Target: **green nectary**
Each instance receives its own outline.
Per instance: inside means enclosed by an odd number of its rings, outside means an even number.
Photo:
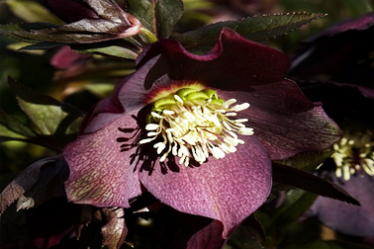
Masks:
[[[219,98],[217,92],[211,89],[207,89],[199,90],[192,88],[182,88],[177,91],[159,99],[154,102],[152,107],[151,112],[160,113],[164,110],[170,110],[172,106],[177,104],[178,100],[173,96],[178,96],[183,102],[187,104],[190,102],[194,104],[199,104],[204,105],[208,100],[210,104],[218,105],[222,105],[225,101],[221,98]],[[149,114],[147,118],[147,123],[150,123],[158,119]]]

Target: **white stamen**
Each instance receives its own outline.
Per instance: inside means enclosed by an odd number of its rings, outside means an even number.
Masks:
[[[232,99],[228,100],[223,103],[223,107],[226,108],[227,108],[232,104],[237,102],[237,100],[235,99]]]
[[[249,103],[244,103],[242,104],[236,105],[230,109],[231,111],[238,112],[242,111],[248,108],[249,108],[250,104],[249,106]]]
[[[148,143],[154,140],[156,137],[152,138],[149,138],[140,140],[139,143],[139,144],[143,144]]]
[[[174,95],[174,99],[178,102],[159,112],[151,112],[152,117],[159,123],[151,123],[146,125],[145,129],[150,132],[147,133],[148,138],[139,141],[140,144],[148,143],[158,138],[162,138],[163,142],[156,142],[153,146],[160,157],[160,162],[165,161],[169,154],[179,157],[178,164],[183,164],[187,167],[192,159],[201,164],[205,163],[210,155],[217,159],[224,158],[227,153],[233,153],[237,151],[237,146],[246,142],[238,138],[237,134],[246,135],[253,135],[253,129],[245,126],[248,118],[232,119],[229,118],[237,116],[237,112],[245,110],[249,107],[249,103],[238,104],[230,108],[229,106],[236,103],[236,99],[230,99],[222,104],[212,103],[212,99],[204,100],[183,100],[178,95]]]
[[[164,117],[158,114],[159,113],[151,112],[151,114],[153,117],[160,118],[158,119],[164,118]]]
[[[174,95],[174,98],[179,102],[181,102],[179,103],[183,105],[184,102],[183,101],[178,95]]]
[[[150,131],[155,130],[159,128],[159,125],[158,124],[150,123],[151,124],[147,124],[145,128],[146,130]]]
[[[248,119],[244,118],[242,119],[237,119],[233,121],[236,123],[241,123],[248,122]]]
[[[175,112],[170,110],[163,110],[163,112],[162,113],[166,115],[171,115],[175,114]]]
[[[332,156],[333,159],[337,168],[335,172],[337,177],[343,177],[344,180],[347,181],[351,178],[351,175],[357,174],[361,176],[366,173],[370,176],[374,176],[374,160],[372,159],[374,146],[373,142],[368,143],[367,141],[373,141],[372,132],[367,132],[369,133],[363,135],[361,134],[359,138],[353,137],[356,139],[349,139],[345,137],[342,138],[341,141],[333,145],[334,153]]]

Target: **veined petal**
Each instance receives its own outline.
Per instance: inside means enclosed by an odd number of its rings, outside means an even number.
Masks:
[[[306,98],[294,82],[287,80],[257,87],[256,91],[248,93],[242,92],[221,92],[220,95],[228,99],[234,97],[239,101],[248,101],[252,106],[241,113],[244,117],[248,118],[248,126],[252,127],[256,136],[270,153],[272,160],[278,160],[287,158],[300,152],[311,151],[320,151],[329,147],[335,142],[340,139],[341,131],[334,121],[327,116],[322,107],[314,104]]]
[[[135,113],[130,113],[121,117],[94,133],[80,136],[80,138],[66,146],[64,150],[64,156],[69,166],[70,172],[69,179],[64,183],[69,201],[81,204],[88,204],[100,207],[110,207],[114,206],[123,207],[129,207],[128,200],[141,194],[140,184],[135,169],[131,164],[132,157],[136,152],[137,147],[132,145],[136,139],[135,135],[137,124],[131,115]]]
[[[182,212],[203,216],[219,220],[223,223],[224,228],[222,236],[226,239],[236,226],[265,202],[271,187],[271,164],[270,159],[265,149],[255,137],[243,137],[246,144],[238,146],[238,151],[235,153],[227,154],[225,158],[217,160],[210,156],[207,162],[197,167],[186,167],[180,164],[175,171],[176,161],[168,159],[164,165],[157,162],[151,172],[144,171],[140,172],[140,180],[145,187],[158,199],[168,205]]]

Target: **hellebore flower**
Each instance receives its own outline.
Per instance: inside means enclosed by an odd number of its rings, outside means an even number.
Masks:
[[[344,132],[343,138],[332,146],[333,156],[319,169],[319,173],[344,189],[360,202],[361,206],[355,206],[335,201],[331,199],[319,196],[312,206],[308,215],[316,215],[322,223],[338,232],[353,236],[374,237],[374,194],[372,190],[374,186],[374,138],[373,133],[374,91],[373,57],[372,59],[373,43],[374,11],[367,15],[338,24],[307,40],[307,45],[301,53],[295,56],[290,73],[291,78],[306,80],[313,75],[312,82],[302,81],[298,82],[308,98],[314,101],[321,101],[326,112],[337,122]]]
[[[373,215],[374,209],[374,138],[372,130],[368,129],[363,129],[364,132],[358,132],[353,135],[348,133],[337,143],[333,145],[334,153],[332,156],[333,162],[328,162],[322,167],[326,167],[330,163],[335,165],[335,172],[324,168],[320,174],[324,176],[334,183],[343,188],[360,202],[361,206],[354,206],[347,203],[343,203],[324,197],[318,197],[312,206],[310,211],[310,215],[315,215],[327,226],[339,232],[353,236],[368,237],[374,237],[374,219]]]
[[[321,33],[311,37],[304,42],[304,48],[292,60],[289,76],[294,79],[301,80],[324,82],[335,82],[335,84],[352,84],[352,86],[358,87],[364,96],[374,98],[373,84],[374,80],[373,67],[373,45],[374,41],[373,37],[374,27],[374,11],[361,17],[349,20],[332,26]]]
[[[129,201],[146,190],[153,194],[157,199],[181,212],[208,217],[223,222],[222,236],[227,237],[238,224],[265,202],[271,188],[271,159],[283,159],[304,151],[319,151],[327,148],[339,138],[340,129],[326,115],[320,106],[314,104],[305,97],[295,83],[284,78],[288,67],[288,59],[286,55],[273,49],[246,39],[229,29],[223,29],[215,47],[206,55],[195,55],[188,52],[175,40],[163,40],[152,45],[138,61],[139,69],[120,84],[110,97],[99,103],[86,117],[78,139],[64,148],[64,156],[69,166],[70,175],[65,184],[68,199],[73,202],[103,207],[114,206],[129,207]]]

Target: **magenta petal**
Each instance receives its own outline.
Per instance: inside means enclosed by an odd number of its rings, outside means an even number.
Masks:
[[[168,205],[182,212],[203,216],[219,220],[223,223],[224,229],[222,236],[226,238],[238,224],[257,209],[261,205],[265,202],[271,188],[271,163],[268,155],[265,149],[259,141],[253,136],[246,137],[242,136],[246,144],[238,146],[238,150],[234,153],[228,154],[223,159],[217,160],[212,157],[210,157],[208,162],[198,167],[186,167],[180,164],[178,169],[172,168],[173,162],[169,160],[164,166],[157,163],[152,172],[140,172],[140,180],[145,187],[158,199]],[[165,167],[167,172],[161,170],[161,167]]]
[[[249,90],[251,86],[265,84],[281,80],[286,75],[289,64],[288,57],[284,54],[274,49],[244,38],[232,30],[225,28],[222,31],[215,47],[205,55],[197,55],[190,53],[183,48],[181,44],[173,40],[163,40],[149,48],[145,54],[140,57],[139,66],[152,57],[159,54],[165,53],[152,72],[152,78],[148,81],[153,82],[159,77],[167,73],[172,80],[188,80],[202,82],[204,85],[225,90]]]
[[[64,155],[70,169],[70,174],[69,178],[65,183],[66,190],[69,201],[82,204],[89,204],[100,207],[116,206],[121,207],[129,207],[128,199],[139,195],[141,191],[138,177],[130,163],[131,159],[131,155],[135,153],[136,147],[121,147],[121,140],[130,145],[134,143],[135,137],[129,138],[130,135],[137,132],[133,130],[138,126],[130,113],[119,118],[112,123],[94,133],[80,136],[79,139],[66,146],[64,150]]]
[[[311,151],[320,151],[328,148],[340,138],[341,131],[334,121],[329,118],[320,106],[315,105],[306,98],[294,82],[285,79],[284,81],[260,86],[256,87],[256,91],[248,93],[242,92],[223,92],[219,94],[226,99],[234,98],[238,100],[238,103],[248,102],[251,106],[241,113],[248,119],[247,126],[253,128],[255,136],[261,141],[270,154],[272,160],[278,160],[287,158],[300,152]]]
[[[83,55],[73,51],[69,46],[63,46],[52,58],[50,64],[51,62],[51,65],[59,69],[67,69],[73,65],[73,63],[82,58],[86,57],[88,56]]]

